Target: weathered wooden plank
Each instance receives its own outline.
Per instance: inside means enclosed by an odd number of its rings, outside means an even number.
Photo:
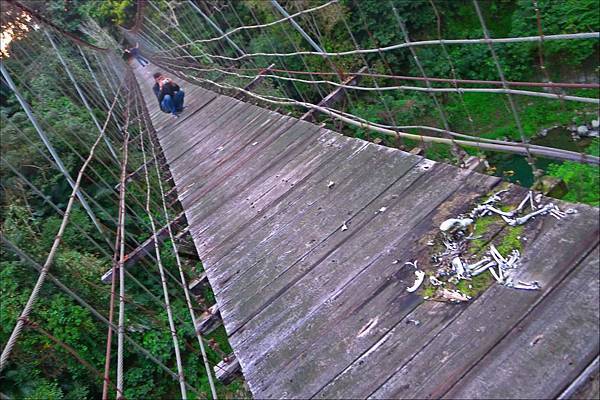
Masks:
[[[207,252],[211,250],[220,237],[232,234],[235,226],[243,225],[251,219],[256,213],[256,207],[263,198],[267,202],[266,197],[284,193],[294,190],[297,182],[293,176],[303,176],[310,173],[322,163],[323,155],[327,160],[333,154],[324,150],[321,142],[331,140],[331,135],[323,134],[315,145],[306,147],[304,151],[297,156],[282,164],[281,170],[275,174],[264,175],[252,185],[246,187],[234,196],[225,202],[217,209],[209,213],[197,214],[195,235],[203,238]]]
[[[598,277],[600,273],[600,261],[597,246],[547,297],[497,345],[460,380],[456,383],[453,389],[443,396],[447,398],[529,398],[533,399],[556,398],[561,392],[596,356],[600,348],[600,333],[599,329],[600,313]]]
[[[314,280],[303,284],[299,282],[289,291],[301,290],[311,297],[316,297],[322,292],[326,300],[317,308],[304,307],[311,311],[297,317],[298,321],[288,324],[288,330],[260,344],[251,339],[235,346],[241,358],[244,350],[252,352],[252,365],[246,369],[250,375],[256,372],[263,379],[253,380],[253,384],[260,383],[252,390],[259,397],[280,397],[285,392],[291,397],[309,397],[362,353],[361,346],[367,346],[372,337],[387,325],[389,319],[402,318],[398,304],[412,305],[421,300],[414,296],[398,297],[399,292],[412,283],[412,270],[402,276],[401,272],[403,264],[389,259],[414,248],[412,233],[419,228],[419,223],[424,219],[429,222],[426,226],[431,226],[432,210],[458,188],[466,192],[462,198],[470,194],[464,183],[465,173],[459,179],[449,180],[442,172],[449,167],[437,165],[430,172],[412,171],[414,183],[408,186],[400,182],[390,194],[398,199],[389,201],[387,210],[382,215],[385,219],[375,219],[360,231],[355,239],[339,248],[306,278]],[[382,303],[375,302],[373,308],[369,303],[380,292],[387,289],[389,294]],[[343,337],[342,342],[328,341],[330,350],[321,341],[321,335]],[[274,368],[283,379],[273,383],[268,375]],[[424,187],[436,188],[429,192],[428,201],[418,195]],[[327,370],[316,373],[312,365],[328,365]],[[477,181],[478,189],[491,178]],[[371,324],[369,332],[360,329],[366,325]],[[301,302],[305,302],[304,295],[296,294]],[[293,367],[288,361],[292,359],[297,359]],[[392,310],[386,311],[390,304],[394,305]],[[336,263],[327,265],[333,259]],[[379,268],[369,272],[374,266]],[[321,282],[316,285],[315,278]],[[406,284],[398,280],[405,279]]]
[[[364,262],[365,267],[356,272],[348,267],[347,275],[356,274],[343,289],[337,292],[311,315],[301,317],[305,320],[299,329],[260,348],[265,354],[258,352],[253,342],[243,343],[236,348],[241,358],[244,351],[252,351],[252,364],[243,367],[248,376],[253,378],[253,392],[260,397],[280,397],[284,391],[291,397],[310,398],[328,382],[348,367],[351,363],[372,346],[407,314],[422,302],[420,294],[404,292],[414,279],[414,269],[404,266],[405,261],[419,260],[420,266],[427,262],[427,256],[423,251],[422,238],[439,225],[439,221],[466,209],[470,201],[498,180],[489,177],[473,176],[460,183],[451,184],[436,192],[431,192],[430,201],[425,202],[423,212],[418,212],[419,207],[413,207],[406,217],[415,217],[407,222],[399,218],[397,228],[394,222],[390,222],[390,229],[397,234],[381,238],[388,245],[378,255]],[[421,184],[433,187],[447,178],[442,174],[438,173]],[[360,264],[361,252],[357,251],[349,265]],[[408,210],[407,197],[399,201],[400,210]],[[279,380],[273,382],[270,372],[276,370]],[[315,370],[312,365],[328,365],[325,370]],[[366,239],[364,246],[369,253],[373,246]],[[421,187],[418,181],[410,190],[417,191]],[[438,207],[441,202],[445,207]]]
[[[234,257],[241,252],[246,252],[245,257],[239,260],[242,265],[243,270],[236,264],[232,264],[225,270],[222,266],[212,274],[211,278],[219,291],[223,287],[219,284],[231,279],[231,271],[236,268],[235,274],[239,276],[249,268],[253,266],[253,258],[263,257],[267,253],[282,244],[264,240],[282,236],[283,229],[294,226],[311,228],[315,225],[305,224],[301,220],[305,215],[323,214],[321,205],[316,206],[317,202],[326,203],[334,190],[338,192],[345,190],[349,192],[353,189],[352,183],[360,182],[356,178],[367,174],[364,170],[362,175],[349,172],[338,167],[328,178],[338,180],[338,188],[328,188],[326,183],[316,187],[306,187],[306,196],[303,197],[304,201],[296,207],[294,213],[284,214],[279,218],[274,218],[262,227],[261,231],[255,231],[249,240],[241,246],[235,249]],[[371,159],[376,153],[375,146],[363,145],[354,152],[356,162],[365,162]],[[341,225],[329,229],[338,229]],[[318,146],[309,146],[313,149]]]
[[[188,154],[189,150],[196,149],[205,137],[210,134],[221,124],[228,120],[232,120],[238,110],[249,108],[243,104],[236,103],[231,99],[222,100],[219,98],[214,101],[214,107],[210,107],[202,111],[193,119],[185,121],[186,122],[175,129],[174,135],[167,139],[161,141],[164,153],[170,165]]]
[[[356,150],[364,144],[346,138],[345,140],[338,141],[331,143],[327,140],[325,147],[333,146],[334,151],[330,151],[331,157],[325,159],[315,167],[314,172],[309,172],[310,167],[305,169],[299,174],[307,174],[305,178],[300,178],[304,175],[285,175],[275,174],[272,179],[279,180],[285,187],[272,190],[266,195],[256,200],[250,193],[242,202],[247,202],[250,206],[242,207],[241,213],[249,213],[253,217],[238,228],[224,226],[223,233],[215,233],[212,240],[219,243],[208,249],[204,258],[209,265],[215,266],[215,270],[219,270],[219,264],[223,261],[226,265],[239,258],[238,253],[252,248],[250,241],[259,241],[269,235],[275,224],[280,225],[278,214],[294,214],[298,217],[303,214],[302,205],[310,205],[309,197],[314,186],[328,185],[332,180],[334,174],[339,168],[340,163],[346,162],[354,156]],[[328,139],[332,135],[325,133],[317,142]],[[265,229],[268,224],[272,228]],[[320,156],[315,159],[317,163]],[[218,282],[214,282],[218,288]],[[306,166],[310,166],[310,161]]]
[[[307,141],[314,137],[318,133],[313,131],[307,131],[306,127],[295,123],[290,126],[285,125],[281,129],[282,133],[271,135],[273,136],[252,159],[241,160],[228,168],[199,189],[194,191],[192,195],[182,201],[193,205],[187,208],[188,215],[192,219],[197,220],[196,214],[203,209],[206,210],[206,204],[221,205],[231,197],[264,176],[268,176],[271,170],[281,168],[282,163],[292,158],[307,145]],[[201,256],[204,252],[204,246],[200,246]],[[197,201],[203,197],[203,202]]]
[[[293,267],[306,257],[313,259],[311,252],[316,249],[325,253],[332,250],[348,236],[338,232],[345,222],[349,228],[357,229],[363,216],[371,219],[378,209],[370,204],[414,167],[419,159],[415,157],[395,157],[385,148],[369,144],[357,157],[356,162],[362,164],[363,170],[358,173],[351,174],[350,178],[339,182],[337,187],[329,188],[325,185],[313,189],[314,196],[308,209],[301,217],[286,224],[280,221],[282,228],[268,238],[267,247],[260,245],[256,246],[260,251],[258,259],[246,258],[241,259],[249,268],[230,279],[222,292],[229,301],[220,303],[223,310],[234,317],[228,320],[230,333],[237,329],[236,323],[241,324],[270,302],[279,292],[306,273],[306,269]],[[239,301],[247,296],[253,301]],[[237,293],[234,298],[226,294]],[[375,170],[379,172],[375,175],[371,173]]]
[[[218,128],[221,134],[215,135],[208,135],[201,143],[175,162],[175,173],[183,186],[196,182],[198,176],[218,176],[215,170],[222,158],[233,157],[243,146],[251,144],[246,141],[268,133],[267,126],[271,126],[275,130],[287,120],[278,115],[274,118],[267,112],[249,106],[245,109],[235,112],[236,117],[222,123],[223,128]]]
[[[206,273],[201,273],[200,275],[189,282],[188,287],[189,291],[194,295],[198,295],[201,294],[203,289],[209,284],[208,279],[206,275]]]
[[[213,367],[215,375],[218,381],[226,385],[232,382],[239,375],[240,371],[240,364],[234,354],[230,354],[225,361],[225,359],[221,361],[215,366]]]
[[[227,177],[232,176],[237,177],[241,170],[247,174],[256,169],[252,165],[253,159],[261,153],[261,149],[255,149],[259,146],[247,146],[241,152],[239,157],[214,164],[209,170],[204,173],[194,171],[188,174],[189,184],[184,186],[180,195],[180,199],[187,209],[189,218],[198,219],[213,212],[224,204],[227,200],[224,195],[232,196],[241,191],[247,186],[243,179],[238,180],[238,186],[230,186]],[[288,130],[295,123],[289,119],[279,120],[273,125],[275,131],[264,132],[263,138],[265,142],[271,142],[276,140],[280,134]],[[248,135],[254,136],[254,129],[261,129],[259,126],[247,131]],[[197,236],[198,230],[196,229],[193,236]]]
[[[543,300],[550,290],[597,244],[598,230],[598,217],[596,209],[578,205],[579,212],[577,216],[557,221],[552,218],[541,219],[538,224],[542,229],[525,251],[517,279],[527,281],[535,280],[541,283],[542,291],[527,291],[510,289],[502,286],[493,286],[471,304],[468,309],[442,331],[410,361],[402,365],[372,396],[377,398],[404,397],[430,398],[441,396],[477,362],[538,303]],[[581,237],[581,232],[588,232],[589,236]]]
[[[161,131],[161,137],[164,135],[168,135],[169,130],[170,128],[180,125],[184,122],[194,117],[195,113],[200,110],[215,99],[217,95],[194,88],[190,90],[184,89],[185,93],[184,104],[185,108],[182,113],[178,115],[178,118],[174,118],[172,114],[163,112],[158,106],[158,102],[153,93],[151,95],[153,99],[148,101],[154,101],[156,108],[152,108],[150,112],[154,127],[157,131]],[[164,128],[168,127],[169,129],[164,129]]]

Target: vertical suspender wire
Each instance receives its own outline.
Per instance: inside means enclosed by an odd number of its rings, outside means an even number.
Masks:
[[[28,180],[21,174],[6,160],[2,156],[2,161],[7,164],[10,169],[18,176],[27,183],[38,196],[53,208],[63,217],[64,212],[58,208],[55,204],[48,200],[48,198]],[[132,275],[126,271],[128,278],[132,280],[154,300],[158,304],[163,308],[163,303],[150,292],[147,287],[140,282]],[[105,256],[110,257],[109,253],[97,243],[95,239],[91,238],[86,232],[82,230],[80,226],[76,225],[75,226],[88,240],[92,241],[95,245]],[[45,159],[56,167],[56,164],[36,146],[24,135],[23,137],[36,148]],[[100,205],[96,204],[105,213],[109,215],[107,210],[103,209]],[[118,243],[116,246],[110,248],[118,248]],[[13,124],[10,120],[8,124]],[[184,322],[180,319],[182,323]],[[86,196],[90,196],[86,194]]]
[[[95,151],[103,137],[106,128],[110,119],[110,115],[115,104],[117,96],[115,96],[102,130],[91,148],[90,153],[79,171],[73,190],[69,198],[65,213],[57,234],[53,242],[51,249],[41,270],[36,283],[25,306],[22,311],[10,336],[0,356],[0,372],[4,369],[23,328],[24,320],[28,318],[34,306],[40,291],[44,283],[59,246],[62,240],[62,236],[65,230],[75,201],[76,195],[82,180],[84,172],[94,157]],[[121,88],[119,86],[119,94]]]
[[[380,100],[384,106],[386,113],[390,119],[394,126],[398,126],[397,120],[392,113],[387,102],[381,92],[381,91],[377,89],[377,94]],[[356,49],[360,51],[360,47],[346,20],[345,16],[341,12],[343,23]],[[361,52],[360,56],[366,68],[368,73],[371,74],[371,69],[365,56]],[[379,87],[375,77],[372,77],[372,81],[374,86],[379,89]],[[400,135],[397,135],[396,138],[400,144],[404,143]],[[394,72],[388,67],[391,74]],[[387,61],[385,64],[387,65]]]
[[[270,0],[274,8],[281,14],[285,17],[290,19],[288,20],[292,25],[306,40],[316,51],[321,52],[325,52],[303,29],[289,14],[276,0]],[[336,72],[341,84],[343,82],[343,78],[341,75],[341,73],[333,62],[330,57],[326,56],[324,58],[328,61],[333,72]],[[347,91],[344,92],[344,93],[350,104],[353,103]]]
[[[158,240],[156,228],[150,205],[151,188],[147,165],[147,160],[143,138],[142,136],[140,143],[142,155],[144,175],[146,183],[146,211],[151,225],[157,264],[159,270],[168,320],[176,359],[181,395],[184,400],[187,398],[185,380],[182,362],[176,328],[174,322],[167,285],[167,282],[161,257],[160,249],[160,245]],[[160,183],[161,179],[160,172],[157,167],[157,177]],[[134,99],[137,108],[137,95]],[[170,225],[167,219],[168,228],[170,232]],[[143,133],[143,131],[140,124],[140,133]],[[132,86],[135,84],[132,81]],[[140,115],[138,111],[138,116]]]
[[[435,4],[435,0],[428,0],[433,10],[436,17],[437,33],[438,38],[440,41],[440,45],[448,64],[450,68],[451,74],[453,81],[453,85],[458,92],[459,87],[456,81],[458,77],[457,73],[446,46],[442,41],[443,40],[441,26],[442,23],[441,16]],[[472,132],[475,132],[474,121],[468,109],[464,100],[463,94],[459,90],[458,94],[461,104],[467,116]]]
[[[93,53],[92,53],[96,61],[96,63],[99,67],[100,71],[102,74],[104,79],[107,83],[113,94],[114,96],[115,92],[115,87],[113,86],[115,83],[112,79],[108,79],[108,75],[104,67],[105,67],[103,62],[101,62],[100,57],[99,58],[98,53],[95,52]],[[105,57],[107,56],[103,54]]]
[[[160,32],[165,36],[173,43],[177,46],[178,46],[178,44],[170,35],[163,31],[157,26],[151,20],[146,17],[143,18],[152,25]],[[193,60],[197,59],[184,48],[179,48],[177,49],[183,51],[184,54],[185,52],[184,59],[189,57],[192,61]],[[163,14],[162,13],[159,9],[158,11],[161,12],[161,16]],[[154,6],[151,2],[150,5]]]
[[[175,238],[169,223],[167,227],[173,251],[180,276],[182,287],[184,291],[186,302],[201,352],[209,383],[213,400],[218,399],[216,390],[212,375],[212,370],[209,364],[201,333],[196,329],[197,322],[193,308],[187,282],[184,273]],[[154,163],[156,174],[159,174],[158,159],[157,152],[151,136],[151,131],[146,120],[144,120],[146,126],[142,127],[140,118],[138,119],[139,129],[142,135],[146,132]],[[170,219],[165,198],[164,186],[159,178],[158,183],[162,201],[162,207],[165,218],[168,222]],[[141,117],[142,111],[143,104],[138,104],[139,110],[138,112]],[[135,89],[138,90],[138,98],[142,96],[139,92],[139,86],[135,85]],[[143,135],[141,141],[143,144]]]
[[[27,327],[33,329],[39,333],[43,334],[53,342],[62,348],[66,351],[77,360],[80,364],[103,380],[105,385],[108,385],[110,382],[114,387],[114,384],[105,378],[99,371],[82,357],[77,351],[67,344],[48,332],[48,331],[42,328],[37,324],[27,319],[26,323]]]
[[[543,31],[540,11],[539,6],[537,0],[532,0],[532,2],[536,16],[537,27],[538,31],[538,35],[540,36],[540,40],[538,43],[538,53],[539,57],[540,67],[545,78],[548,83],[552,83],[551,79],[545,65],[544,60],[544,36]]]
[[[208,17],[195,3],[190,0],[187,0],[194,10],[204,18],[220,35],[224,35],[224,33],[219,26]],[[245,54],[237,45],[236,43],[227,36],[225,39],[236,51],[240,56],[244,56]]]
[[[77,45],[78,49],[87,68],[91,76],[96,87],[98,92],[99,92],[104,103],[107,108],[111,105],[110,104],[96,76],[96,75],[83,50],[79,45]],[[115,122],[119,130],[123,129],[122,128],[116,116],[115,117]]]
[[[231,30],[232,26],[225,15],[221,10],[219,7],[215,7],[213,6],[222,17],[229,30]],[[236,10],[235,9],[235,5],[233,4],[228,5],[231,9],[231,10],[238,20],[239,23],[243,25],[243,23],[239,17]],[[248,62],[254,66],[254,67],[258,68],[258,66],[252,57],[249,58],[251,59],[245,60]],[[245,32],[248,36],[251,40],[251,36],[247,33],[249,32]],[[245,48],[241,50],[245,52]]]
[[[206,24],[201,23],[197,23],[195,19],[200,18],[193,8],[191,13],[184,13],[183,17],[187,22],[189,24],[194,33],[198,38],[209,37],[211,36],[206,28]],[[205,51],[204,52],[205,57],[209,59],[210,63],[214,63],[218,66],[224,67],[227,62],[230,66],[234,65],[231,61],[221,60],[215,60],[211,58],[206,55],[210,52],[210,54],[220,54],[224,49],[222,43],[218,41],[215,42],[205,43],[206,48],[209,52]],[[187,5],[191,8],[187,2],[186,3]]]
[[[446,115],[435,93],[430,93],[430,96],[434,102],[445,130],[448,131],[450,130]],[[421,74],[426,80],[425,82],[428,89],[432,89],[431,83],[428,79],[427,75],[420,61],[419,60],[415,50],[412,46],[409,46],[409,50],[418,69]],[[394,4],[390,1],[391,7],[403,35],[405,43],[410,43],[410,39],[404,22],[400,16]],[[453,137],[447,133],[444,135],[451,140],[452,146],[452,152],[456,156],[460,163],[466,154],[456,143]]]
[[[175,28],[184,39],[185,40],[191,44],[192,40],[178,25],[174,25]],[[152,1],[147,2],[158,12],[162,14],[162,12]],[[187,54],[191,57],[192,60],[196,60],[196,57],[191,54],[187,49],[184,49]],[[211,59],[205,56],[206,59],[210,60]],[[173,40],[176,44],[177,45],[176,41]]]
[[[491,38],[477,0],[473,0],[473,4],[475,9],[485,38],[493,60],[504,89],[510,89],[506,81],[504,73],[492,43],[490,42]],[[525,148],[528,162],[532,169],[534,181],[537,181],[537,173],[534,160],[530,152],[529,147],[515,103],[510,93],[506,93],[507,98],[522,142]]]
[[[51,36],[47,30],[44,30],[44,33],[50,42],[57,56],[64,68],[64,69],[82,101],[85,107],[92,118],[95,124],[99,131],[102,129],[85,96],[81,90],[78,84],[66,62],[63,58],[60,52]],[[118,161],[118,158],[115,151],[105,135],[102,135],[103,139],[109,150],[114,159]]]
[[[320,45],[324,48],[323,40],[318,24],[315,19],[315,14],[304,14],[299,18],[306,18],[308,21],[308,26],[312,25]],[[344,90],[343,94],[351,108],[354,108],[353,99],[358,101],[358,93],[351,91]],[[337,76],[341,84],[343,84],[345,77],[345,73],[333,62],[331,58],[328,58],[331,67],[337,72]],[[299,11],[304,11],[298,7],[297,3],[295,3],[296,7]]]
[[[292,81],[292,85],[297,96],[299,96],[302,101],[307,101],[304,97],[302,92],[298,88],[296,82]],[[283,89],[283,92],[287,95],[285,96],[293,98],[296,97],[291,94],[289,89],[284,85],[280,85]],[[248,7],[249,11],[256,23],[260,25],[260,23],[252,7]],[[284,69],[288,69],[284,58],[278,56],[277,58],[280,65],[282,65]],[[275,53],[276,49],[269,35],[266,36],[270,47],[271,47]],[[291,78],[290,72],[286,72],[286,75]],[[259,28],[260,33],[264,28]],[[287,35],[289,39],[289,34],[287,34]]]
[[[118,224],[116,232],[115,245],[115,251],[112,260],[112,270],[110,294],[109,305],[109,324],[107,334],[107,340],[105,354],[104,376],[104,380],[102,394],[102,400],[108,400],[108,381],[110,377],[110,370],[112,347],[112,337],[113,331],[112,327],[114,320],[114,306],[116,283],[116,272],[118,260],[117,257],[117,249],[119,249],[122,234],[120,224]]]
[[[93,166],[90,166],[90,169],[95,172],[99,179],[105,185],[112,195],[116,195],[118,198],[118,194],[114,192],[113,186],[108,183],[102,175],[97,172]],[[116,180],[119,177],[113,173],[111,169],[101,158],[97,160],[99,161]],[[147,224],[144,219],[140,218],[140,217],[134,209],[130,207],[130,211],[138,220],[142,224]],[[71,145],[69,140],[65,139],[62,139],[65,144],[73,151],[78,154],[79,158],[83,160],[83,156],[79,155],[77,151]],[[71,130],[74,134],[77,139],[84,145],[86,143],[83,141],[75,130]],[[101,147],[98,154],[100,154],[100,150],[102,150],[104,154],[108,154],[109,158],[116,162],[107,151],[107,150]],[[135,196],[134,199],[141,208],[143,208],[143,206]],[[113,118],[116,124],[116,118],[114,118],[114,111],[113,114]],[[64,91],[63,92],[65,95],[69,94]],[[28,87],[27,83],[23,84]],[[104,131],[108,132],[108,128]],[[93,117],[94,115],[92,112],[91,114]],[[38,95],[35,96],[39,99]]]
[[[39,148],[37,143],[35,143],[29,138],[11,121],[7,120],[8,124],[21,133],[22,133],[22,136],[32,148],[36,149],[39,154],[45,159],[53,166],[60,171],[60,169],[56,162],[51,158],[40,148]],[[108,211],[104,208],[89,194],[82,188],[80,186],[79,191],[84,198],[87,199],[103,213],[108,213]],[[89,174],[85,173],[83,178],[86,178],[93,182],[96,182]],[[82,156],[80,159],[82,162],[86,160]],[[110,242],[109,243],[107,239],[106,244],[112,246]],[[110,214],[107,214],[112,223],[114,220],[110,219]],[[103,232],[106,234],[106,231]]]
[[[11,90],[15,95],[19,103],[25,112],[28,118],[34,127],[40,138],[52,156],[60,171],[68,182],[72,189],[75,189],[75,183],[63,163],[61,159],[46,135],[37,121],[29,105],[18,90],[8,72],[5,68],[3,62],[0,62],[0,67],[1,73]],[[75,193],[97,230],[103,235],[105,234],[104,230],[97,219],[93,211],[78,188]]]
[[[96,169],[92,164],[89,168],[97,177],[102,184],[107,188],[110,193],[118,198],[118,193],[116,193],[114,187],[106,181],[106,180]],[[85,157],[79,153],[65,136],[64,134],[58,132],[54,132],[55,135],[60,138],[63,143],[82,161],[84,161]],[[98,162],[107,169],[107,170],[113,177],[118,179],[118,176],[114,174],[112,170],[101,158],[97,158]],[[110,215],[94,198],[87,195],[87,197],[94,205],[98,207],[108,216]],[[74,136],[82,145],[86,145],[84,141],[74,129],[70,129]],[[141,224],[147,224],[131,207],[130,209],[131,213],[136,217]],[[105,154],[109,155],[106,149],[100,147],[98,150],[98,155],[101,154],[100,150],[103,149],[102,154]],[[30,87],[30,91],[38,100],[42,101],[42,100]],[[23,83],[24,87],[29,88],[28,83]],[[94,183],[98,183],[97,181],[88,176]],[[141,205],[138,199],[134,198],[139,205]],[[80,187],[80,191],[84,191]],[[113,108],[113,114],[115,108]]]
[[[54,203],[50,200],[49,196],[46,195],[21,173],[17,169],[17,168],[10,163],[6,158],[2,156],[0,158],[16,176],[24,182],[42,201],[50,206],[55,212],[61,216],[64,216],[64,212]],[[93,243],[97,250],[105,256],[110,257],[110,253],[93,238],[79,225],[75,223],[74,227],[91,243]]]
[[[119,220],[118,220],[120,235],[118,268],[119,272],[119,306],[118,325],[117,348],[117,372],[116,376],[117,386],[117,399],[123,398],[124,378],[124,359],[125,303],[124,299],[125,295],[125,271],[124,267],[125,259],[125,220],[126,216],[125,209],[126,176],[127,172],[128,153],[129,125],[130,112],[129,108],[131,95],[129,89],[128,92],[125,114],[124,136],[121,173],[119,192]],[[126,84],[130,86],[129,77],[126,77]]]
[[[104,111],[105,104],[97,89],[92,82],[89,82],[85,79],[81,79],[77,81],[83,94],[85,94],[91,109],[97,108]],[[72,43],[66,39],[59,36],[54,38],[57,47],[72,48]],[[68,63],[72,65],[76,65],[81,68],[81,73],[85,73],[85,63],[81,63],[78,57],[73,56],[68,59]],[[65,82],[59,80],[60,84],[69,89],[69,85]],[[72,66],[70,69],[75,76],[77,71]],[[116,120],[116,113],[114,113],[112,118]]]

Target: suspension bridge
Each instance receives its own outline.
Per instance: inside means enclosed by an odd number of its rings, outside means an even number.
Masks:
[[[85,87],[70,79],[84,104],[104,110],[106,121],[96,121],[99,134],[76,179],[70,179],[73,192],[63,214],[63,222],[44,265],[38,264],[3,236],[7,247],[42,273],[2,355],[2,369],[24,328],[42,329],[28,319],[40,287],[48,277],[66,293],[70,291],[49,271],[76,198],[88,206],[91,220],[100,206],[80,188],[83,177],[93,179],[92,161],[99,151],[113,159],[114,182],[108,183],[119,203],[119,215],[111,217],[112,235],[98,222],[108,243],[95,243],[114,259],[113,268],[101,278],[112,286],[110,316],[97,315],[108,326],[107,363],[103,372],[90,367],[108,387],[123,397],[125,363],[122,357],[125,340],[178,381],[183,398],[190,392],[200,395],[184,378],[176,326],[192,323],[210,382],[237,361],[247,384],[255,398],[530,398],[569,397],[584,387],[598,369],[599,227],[598,208],[551,199],[559,209],[571,211],[561,217],[540,216],[527,222],[519,233],[521,260],[513,280],[538,284],[537,290],[520,290],[492,282],[470,300],[457,303],[434,301],[421,290],[409,290],[415,282],[415,265],[433,275],[432,253],[443,221],[468,214],[492,194],[504,189],[506,202],[517,205],[530,191],[477,171],[430,160],[423,156],[345,136],[305,118],[297,118],[265,107],[304,106],[307,110],[395,136],[460,146],[598,164],[597,157],[529,144],[475,138],[451,131],[447,125],[431,136],[403,132],[407,129],[373,124],[333,108],[331,103],[357,85],[352,79],[344,80],[319,104],[258,94],[259,83],[274,74],[272,66],[256,72],[249,84],[236,86],[204,74],[215,72],[223,77],[236,70],[230,67],[203,68],[187,50],[189,44],[167,43],[172,37],[157,29],[147,15],[154,3],[139,7],[134,29],[123,33],[154,63],[144,69],[132,60],[128,65],[104,50],[95,49],[52,26],[35,37],[48,40],[61,58],[60,46],[77,47],[96,84]],[[131,271],[145,263],[160,277],[162,303],[170,323],[162,333],[173,336],[176,372],[126,335],[125,314],[136,305],[126,301],[125,280],[137,282]],[[197,328],[201,319],[195,312],[189,283],[182,269],[180,238],[190,235],[216,300],[209,314],[220,314],[235,355],[214,366],[206,356],[206,340]],[[161,111],[152,89],[155,71],[180,78],[187,108],[176,118]],[[183,291],[191,321],[180,321],[170,311],[169,283]],[[484,245],[499,244],[511,231],[507,224],[493,224],[483,236]],[[178,277],[162,266],[161,243],[168,239],[177,258]],[[148,240],[142,243],[127,235],[126,218],[134,218],[149,230]],[[250,55],[232,41],[231,34],[217,31],[218,37],[206,41],[226,40],[242,54],[212,56],[237,60]],[[534,92],[555,100],[598,103],[596,99],[546,92]],[[2,67],[3,76],[26,111],[29,106],[10,76],[16,72]],[[117,335],[116,383],[111,377],[111,332]],[[146,196],[136,209],[131,191],[143,182]],[[502,76],[498,95],[519,95]],[[127,160],[133,146],[143,154],[137,169]],[[41,137],[44,131],[30,108],[31,118]],[[55,166],[60,169],[60,154],[50,154]],[[418,88],[434,94],[436,89],[428,83]],[[199,19],[207,23],[210,18],[197,8]],[[89,60],[89,53],[104,60],[95,64]],[[152,189],[160,194],[158,204],[153,204]],[[282,24],[295,20],[284,11]],[[118,322],[113,319],[113,302],[118,311]],[[85,300],[71,293],[75,301],[85,305]]]

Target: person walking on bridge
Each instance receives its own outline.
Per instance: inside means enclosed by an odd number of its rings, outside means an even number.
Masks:
[[[129,54],[136,59],[141,66],[144,67],[149,64],[149,61],[143,57],[140,53],[139,47],[139,43],[136,43],[136,46],[128,49],[125,49],[125,53]]]
[[[178,117],[178,113],[182,112],[184,108],[184,91],[174,82],[170,79],[163,76],[160,72],[156,72],[154,75],[155,84],[153,90],[158,100],[161,110],[166,113],[171,113],[175,119]]]

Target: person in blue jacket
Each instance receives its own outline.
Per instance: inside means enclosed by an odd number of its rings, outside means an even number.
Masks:
[[[163,112],[172,114],[176,119],[179,113],[183,111],[184,107],[184,91],[174,82],[170,79],[163,76],[161,72],[156,72],[153,76],[156,84],[153,86],[153,90],[158,100],[160,107]]]

